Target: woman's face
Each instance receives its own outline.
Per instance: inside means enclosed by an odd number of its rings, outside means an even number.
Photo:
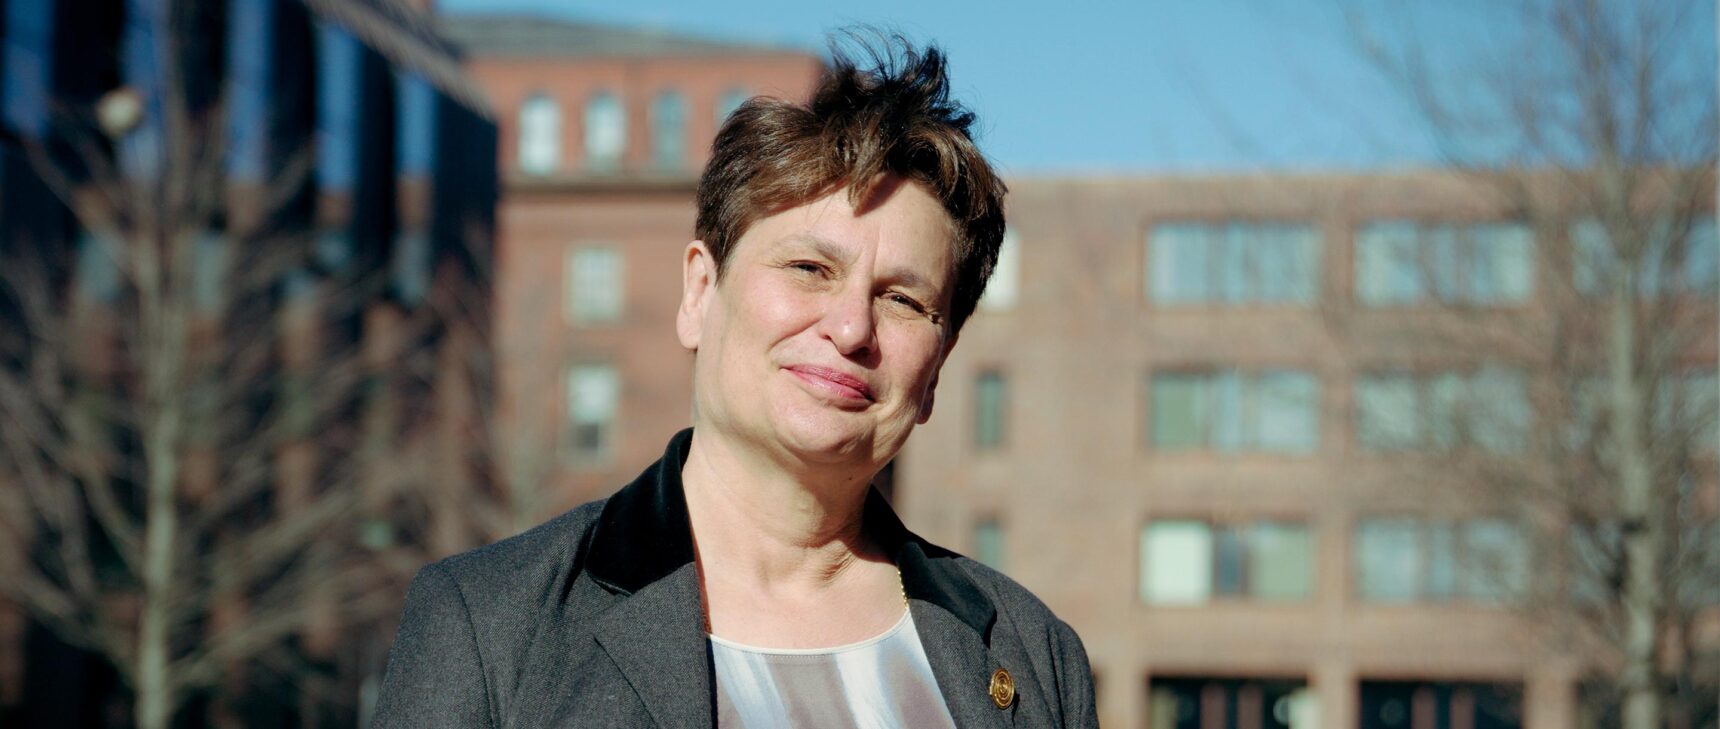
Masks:
[[[857,215],[843,191],[756,221],[733,246],[719,283],[714,260],[701,241],[688,246],[684,263],[684,296],[678,316],[678,335],[683,345],[697,353],[694,378],[696,426],[763,450],[802,461],[880,466],[898,451],[913,427],[929,418],[937,372],[952,342],[946,337],[952,263],[952,223],[940,203],[917,184],[892,178],[880,184],[872,205]]]

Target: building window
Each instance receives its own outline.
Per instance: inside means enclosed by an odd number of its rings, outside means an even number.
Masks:
[[[53,50],[55,2],[11,2],[6,4],[3,29],[5,36],[3,67],[5,74],[4,83],[0,85],[0,99],[3,103],[5,122],[22,135],[39,138],[46,134],[49,120],[48,105],[53,95],[51,88],[55,75]]]
[[[227,140],[227,175],[234,180],[258,183],[267,172],[271,123],[272,73],[276,55],[273,50],[275,3],[264,0],[236,0],[231,6],[228,19]],[[133,73],[150,74],[154,68],[152,43],[146,33],[131,33],[127,64],[135,69]],[[140,18],[127,21],[130,28],[140,29],[150,22]],[[140,138],[156,132],[140,128],[132,133]],[[152,79],[144,82],[141,88],[154,89],[156,82]],[[151,152],[139,152],[140,156],[151,156]],[[139,141],[139,147],[151,144]]]
[[[1527,592],[1529,551],[1523,532],[1515,523],[1494,517],[1455,521],[1431,520],[1409,517],[1386,517],[1360,520],[1355,527],[1354,560],[1359,597],[1364,601],[1381,603],[1436,602],[1459,600],[1500,603],[1515,600]]]
[[[1205,522],[1164,520],[1149,523],[1142,532],[1139,563],[1142,571],[1139,581],[1142,599],[1149,604],[1169,605],[1180,604],[1200,604],[1208,601],[1212,593],[1213,541],[1211,528]]]
[[[973,559],[1001,572],[1005,569],[1005,540],[1003,527],[997,519],[993,518],[980,521],[974,525],[973,536]]]
[[[147,178],[157,176],[164,161],[166,77],[176,71],[168,60],[171,19],[168,3],[145,0],[128,0],[125,4],[126,18],[120,42],[121,83],[134,92],[142,107],[134,125],[120,139],[117,158],[120,168],[133,177]],[[268,33],[273,9],[254,0],[238,0],[228,13],[228,32],[234,40],[229,46],[248,43],[245,54],[229,54],[227,114],[227,170],[230,178],[255,182],[262,172],[268,134],[267,126],[255,123],[265,121],[270,89],[268,76],[253,72],[270,68],[272,34]]]
[[[584,135],[586,163],[590,169],[600,171],[612,171],[619,167],[626,145],[626,112],[618,96],[610,92],[599,92],[587,102],[584,119],[585,124]]]
[[[1355,287],[1358,303],[1372,307],[1411,305],[1431,300],[1472,305],[1521,304],[1531,296],[1534,282],[1534,237],[1528,226],[1515,223],[1453,224],[1426,224],[1407,221],[1380,221],[1363,226],[1356,235]]]
[[[93,233],[85,231],[79,234],[75,244],[77,257],[74,289],[79,300],[92,302],[111,303],[118,297],[122,282],[122,272],[118,256],[123,255],[123,250],[117,243],[105,240]]]
[[[1655,382],[1651,400],[1650,439],[1665,445],[1676,443],[1688,444],[1692,451],[1713,454],[1720,441],[1720,398],[1715,371],[1710,369],[1666,373]],[[1579,378],[1567,392],[1570,414],[1565,420],[1564,443],[1569,450],[1580,451],[1599,446],[1594,440],[1606,435],[1612,407],[1609,380],[1605,374]]]
[[[1264,452],[1304,454],[1313,452],[1318,444],[1319,384],[1311,374],[1293,371],[1272,371],[1248,373],[1226,370],[1206,372],[1154,372],[1149,383],[1149,428],[1151,443],[1155,449],[1170,451],[1207,449],[1223,452]]]
[[[403,305],[412,306],[422,303],[428,294],[432,273],[432,253],[429,236],[422,232],[404,232],[396,236],[392,262],[391,281],[394,294]]]
[[[612,322],[620,318],[623,309],[624,291],[623,263],[621,253],[614,247],[575,247],[567,251],[564,272],[565,312],[570,322],[586,324]]]
[[[313,249],[313,259],[317,266],[323,270],[331,272],[344,272],[354,259],[353,241],[351,233],[344,229],[332,229],[318,232]]]
[[[1665,294],[1708,294],[1714,291],[1720,272],[1720,243],[1713,218],[1705,216],[1692,221],[1682,236],[1675,235],[1674,226],[1663,220],[1646,233],[1646,249],[1634,257],[1637,261],[1637,284],[1640,295],[1653,296]],[[1573,277],[1576,288],[1583,294],[1596,295],[1608,291],[1619,269],[1618,253],[1604,227],[1598,221],[1586,220],[1573,225],[1570,233],[1573,247]]]
[[[1449,449],[1473,445],[1498,454],[1516,454],[1526,448],[1532,423],[1526,375],[1520,369],[1488,368],[1471,373],[1443,372],[1426,375],[1399,373],[1372,373],[1360,375],[1354,383],[1356,439],[1364,449],[1379,451],[1426,449]]]
[[[1239,599],[1269,601],[1301,601],[1309,598],[1312,582],[1312,543],[1306,524],[1270,521],[1241,524],[1210,523],[1196,520],[1155,520],[1142,529],[1139,562],[1142,571],[1139,582],[1142,601],[1155,605],[1199,605],[1215,599]]]
[[[992,450],[1000,447],[1004,444],[1006,429],[1006,412],[1008,404],[1007,381],[1002,373],[994,371],[981,372],[975,382],[974,441],[976,447],[981,450]]]
[[[658,168],[671,170],[684,168],[686,164],[686,103],[683,94],[674,90],[664,90],[653,99],[651,113],[653,161]]]
[[[415,73],[404,73],[396,76],[398,107],[396,149],[397,169],[402,176],[417,177],[430,175],[435,157],[437,102],[436,93],[427,80]]]
[[[1720,441],[1720,389],[1715,370],[1696,370],[1668,374],[1660,379],[1654,392],[1652,424],[1655,432],[1666,435],[1656,439],[1668,443],[1681,440],[1690,444],[1690,451],[1713,454]]]
[[[1163,677],[1154,675],[1147,696],[1148,727],[1152,729],[1193,729],[1230,727],[1260,729],[1316,729],[1320,726],[1317,695],[1300,681],[1290,680],[1224,677]]]
[[[1227,223],[1170,223],[1157,226],[1148,239],[1148,290],[1153,303],[1167,305],[1192,304],[1306,304],[1314,301],[1319,287],[1319,237],[1312,227],[1300,224],[1231,222]]]
[[[1020,271],[1019,235],[1013,230],[1007,230],[1003,238],[996,263],[983,295],[978,304],[978,308],[983,311],[1005,311],[1013,308],[1017,301]]]
[[[603,364],[582,364],[569,367],[566,376],[565,390],[567,421],[564,441],[566,454],[570,460],[581,462],[600,462],[608,459],[614,450],[615,422],[619,401],[619,377],[614,367]]]
[[[733,87],[724,91],[719,98],[715,110],[715,121],[719,127],[752,96],[745,88]]]
[[[1520,729],[1523,725],[1524,710],[1519,687],[1501,684],[1457,683],[1431,683],[1365,680],[1358,683],[1359,705],[1358,729],[1454,729],[1461,727],[1472,729]]]
[[[326,193],[351,193],[357,176],[361,92],[365,67],[363,46],[341,26],[333,23],[317,23],[317,161],[316,172],[318,187]]]
[[[518,120],[518,157],[521,171],[530,174],[549,174],[555,172],[560,165],[561,149],[561,110],[557,101],[542,93],[536,93],[526,99],[520,108]]]

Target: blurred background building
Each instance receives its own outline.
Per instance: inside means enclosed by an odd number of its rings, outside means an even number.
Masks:
[[[1645,184],[1645,216],[1667,220],[1653,266],[1620,265],[1607,236],[1631,228],[1546,179],[1515,196],[1466,169],[1387,173],[1010,177],[1009,230],[996,276],[942,374],[937,414],[910,442],[885,483],[909,528],[1020,579],[1081,633],[1094,662],[1103,725],[1160,729],[1541,729],[1617,726],[1616,650],[1572,615],[1616,609],[1622,533],[1641,526],[1544,493],[1618,457],[1601,447],[1606,297],[1619,270],[1632,270],[1646,329],[1697,333],[1655,343],[1646,390],[1659,431],[1681,433],[1662,516],[1674,525],[1669,643],[1685,644],[1666,688],[1670,729],[1714,727],[1720,670],[1720,500],[1714,452],[1716,250],[1711,173],[1687,186]],[[824,65],[813,50],[527,15],[440,14],[390,1],[243,0],[211,22],[225,79],[251,78],[233,107],[282,110],[265,135],[237,116],[230,159],[253,159],[263,138],[276,168],[314,136],[314,194],[295,211],[341,266],[388,272],[374,300],[331,332],[358,342],[403,329],[428,338],[370,361],[405,374],[392,416],[373,428],[403,432],[413,412],[457,414],[426,451],[434,494],[363,518],[355,528],[406,575],[425,559],[525,528],[623,485],[689,420],[690,359],[673,338],[681,251],[693,232],[695,182],[720,121],[753,94],[804,99]],[[112,23],[76,23],[71,4],[9,1],[0,81],[8,130],[0,244],[55,249],[74,295],[115,302],[71,215],[38,180],[25,149],[53,123],[44,97],[91,105],[116,87],[148,87],[124,52],[94,66],[69,48],[124,48],[152,1],[111,2]],[[97,727],[126,712],[117,678],[101,657],[65,646],[49,629],[0,601],[0,724],[36,725],[57,706],[95,706],[73,723]],[[329,676],[333,708],[292,709],[340,727],[358,722],[388,629],[338,649],[317,648],[315,622],[297,634],[300,674]],[[281,725],[204,698],[183,721]],[[312,695],[285,678],[267,699],[230,700],[253,710]],[[227,210],[244,210],[246,167],[229,161]],[[437,402],[456,380],[471,388],[470,407]],[[291,297],[296,277],[271,296]]]
[[[0,20],[6,50],[0,57],[0,356],[7,448],[0,474],[7,530],[0,530],[0,608],[0,726],[127,726],[152,684],[184,725],[275,726],[355,723],[364,682],[379,672],[384,654],[398,602],[350,616],[334,589],[347,575],[333,570],[358,552],[369,585],[397,593],[422,561],[505,535],[457,516],[486,487],[473,454],[491,410],[490,346],[497,133],[487,104],[427,17],[398,2],[240,0],[221,2],[7,0]],[[164,599],[152,599],[141,536],[162,513],[141,496],[162,472],[177,516],[164,558],[176,563]],[[167,665],[145,668],[133,636],[163,601],[173,600]],[[416,492],[407,499],[375,465],[382,454],[429,454],[441,477],[394,465]],[[164,453],[149,448],[169,407],[190,426],[172,431]],[[70,411],[81,409],[113,438],[80,435]],[[107,463],[92,469],[66,465],[69,452]],[[280,606],[275,584],[298,591]],[[163,371],[171,384],[162,392],[149,385]],[[181,356],[192,366],[167,370]]]
[[[1525,622],[1556,620],[1552,605],[1579,575],[1541,570],[1560,553],[1566,525],[1529,522],[1515,491],[1539,487],[1474,464],[1471,458],[1540,459],[1537,430],[1565,425],[1553,388],[1560,372],[1520,346],[1559,319],[1558,302],[1583,276],[1583,261],[1544,255],[1594,225],[1583,213],[1543,228],[1463,175],[1432,171],[1396,174],[1012,180],[1007,261],[941,374],[940,414],[918,432],[897,465],[898,504],[908,524],[1029,584],[1084,635],[1097,673],[1105,725],[1178,729],[1229,727],[1567,727],[1605,722],[1579,709],[1579,690],[1595,668],[1574,641],[1528,631]],[[1691,256],[1665,273],[1664,289],[1705,310],[1701,336],[1676,357],[1660,396],[1696,402],[1714,397],[1714,330],[1710,292],[1716,273],[1714,221],[1706,216],[1693,227]],[[1711,522],[1720,503],[1713,476],[1712,419],[1698,443],[1697,522]]]

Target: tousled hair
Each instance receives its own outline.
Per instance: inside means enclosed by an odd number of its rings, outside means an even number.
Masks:
[[[867,63],[864,67],[834,43],[832,63],[809,102],[803,105],[765,97],[749,99],[722,125],[698,185],[695,233],[711,251],[719,280],[732,248],[751,224],[771,214],[806,203],[844,187],[854,208],[863,209],[886,174],[916,182],[941,203],[953,225],[953,286],[947,331],[953,336],[975,308],[994,267],[1004,233],[1003,197],[1008,190],[974,143],[970,131],[976,117],[950,97],[946,56],[934,45],[919,51],[901,36],[867,38],[850,31],[841,36],[853,40]]]

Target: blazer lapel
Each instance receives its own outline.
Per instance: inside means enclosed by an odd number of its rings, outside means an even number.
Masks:
[[[952,613],[936,605],[919,600],[912,600],[910,605],[918,635],[947,707],[957,727],[964,729],[981,727],[996,728],[1014,727],[1015,704],[1003,709],[996,707],[989,693],[991,677],[999,667],[979,634]]]
[[[569,663],[598,652],[590,648],[593,639],[580,617],[601,614],[611,605],[626,598],[612,594],[588,580],[576,579],[565,590],[558,590],[556,604],[545,609],[545,620],[532,639],[522,662],[524,668],[510,696],[512,701],[502,726],[506,729],[531,729],[558,725],[555,713],[562,709],[576,682],[589,677],[583,667]],[[599,653],[596,660],[605,660]]]
[[[711,679],[713,670],[708,643],[702,627],[701,601],[696,569],[691,563],[647,586],[598,617],[594,634],[598,643],[610,657],[644,703],[653,720],[664,729],[687,727],[700,728],[713,726],[716,700]]]
[[[992,631],[998,617],[995,605],[955,562],[955,555],[929,544],[907,530],[876,489],[868,497],[865,520],[868,528],[895,557],[920,641],[955,724],[963,728],[980,727],[997,728],[1014,726],[1018,699],[999,709],[989,693],[993,676],[1002,667],[1021,679],[1019,667],[1006,667],[992,649]]]

